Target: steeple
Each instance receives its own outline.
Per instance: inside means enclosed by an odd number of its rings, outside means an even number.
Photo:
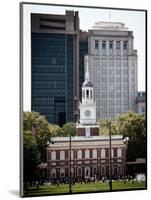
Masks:
[[[92,126],[96,125],[96,103],[94,99],[94,94],[93,86],[90,80],[89,68],[88,55],[86,55],[84,60],[85,68],[85,80],[82,86],[82,101],[81,101],[79,106],[80,112],[80,126],[87,126],[84,128],[86,128],[85,132],[85,136],[89,136],[92,135],[90,128]],[[96,135],[98,135],[98,131],[97,131]],[[97,128],[98,129],[98,125]]]
[[[88,55],[86,55],[85,58],[85,64],[84,62],[85,66],[85,80],[82,86],[83,87],[93,87],[93,86],[90,80],[89,69],[88,59]]]

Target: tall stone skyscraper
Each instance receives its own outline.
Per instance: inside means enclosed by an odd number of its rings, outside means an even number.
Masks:
[[[137,52],[138,51],[134,50],[133,43],[134,38],[133,36],[133,32],[128,30],[123,23],[115,22],[97,22],[93,28],[94,29],[89,30],[88,41],[88,48],[89,62],[91,67],[90,70],[90,79],[93,84],[94,88],[96,103],[96,115],[97,119],[111,118],[113,121],[118,114],[123,113],[129,111],[136,111],[136,104],[135,102],[137,94]]]

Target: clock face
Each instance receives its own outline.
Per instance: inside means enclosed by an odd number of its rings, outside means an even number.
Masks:
[[[85,112],[85,116],[89,117],[91,114],[90,110],[86,110]]]

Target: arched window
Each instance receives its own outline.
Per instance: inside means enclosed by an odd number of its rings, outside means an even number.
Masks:
[[[51,171],[51,177],[54,178],[56,177],[56,169],[54,167]]]
[[[89,90],[86,90],[86,97],[89,98]]]
[[[63,177],[65,176],[65,170],[66,169],[62,168],[60,170],[60,176]]]
[[[78,168],[77,169],[77,174],[78,176],[82,176],[82,168],[80,167]]]

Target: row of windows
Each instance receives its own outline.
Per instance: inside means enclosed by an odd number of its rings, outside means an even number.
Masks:
[[[101,69],[100,74],[103,75],[107,75],[107,71],[108,73],[108,75],[117,75],[115,74],[120,75],[121,73],[121,71],[123,75],[127,75],[128,73],[128,69],[122,69],[124,70],[119,69],[113,70],[115,69],[108,69],[108,71],[105,67],[105,69]],[[95,71],[95,70],[94,69],[94,71]]]
[[[128,77],[126,76],[122,77],[124,76],[121,77],[117,76],[119,77],[108,76],[110,77],[104,76],[101,77],[101,82],[104,83],[102,82],[107,82],[108,79],[108,82],[114,82],[114,78],[116,81],[116,83],[118,83],[122,81],[125,83],[128,82]]]
[[[111,41],[109,41],[109,49],[113,49],[120,50],[121,48],[121,41],[115,41],[115,45],[114,47],[114,43],[111,39]],[[101,47],[102,49],[106,49],[107,45],[107,41],[104,40],[104,41],[95,40],[95,49],[99,49],[99,42],[101,42]],[[127,41],[123,41],[123,45],[122,48],[123,50],[127,50],[128,46],[128,41],[126,40]]]
[[[92,158],[98,158],[98,151],[95,149],[91,150],[87,149],[88,150],[84,150],[84,154],[83,155],[82,150],[77,150],[77,154],[76,157],[77,159],[88,158],[86,159],[90,158],[90,153],[92,154]],[[111,154],[112,152],[112,157],[121,157],[122,155],[122,150],[120,149],[112,149]],[[70,155],[69,157],[69,151],[68,153],[64,151],[60,151],[60,154],[58,159],[61,160],[69,159]],[[109,157],[109,153],[108,149],[101,149],[101,158],[104,158]],[[56,151],[52,151],[51,154],[51,160],[56,160],[57,156],[56,155]],[[71,151],[71,159],[74,159],[75,158],[74,151]]]
[[[73,60],[72,55],[68,55],[67,61],[65,64],[65,58],[63,57],[56,58],[44,57],[32,57],[32,64],[35,65],[39,64],[40,65],[57,65],[55,64],[59,65],[63,65],[61,64],[65,65],[67,62],[67,66],[71,65],[72,67],[73,65]]]
[[[66,78],[64,73],[58,73],[60,74],[56,73],[52,73],[54,74],[48,73],[50,74],[46,73],[34,73],[32,77],[32,80],[35,81],[65,81]]]
[[[37,89],[49,89],[47,88],[54,89],[64,89],[66,85],[65,86],[65,81],[34,81],[32,84],[32,88]]]
[[[110,107],[112,106],[108,107],[108,110],[107,107],[101,107],[101,113],[104,113],[102,114],[107,113],[107,109],[109,112],[110,113],[115,113],[113,112],[117,113],[115,112],[119,113],[123,111],[121,110],[128,111],[128,104],[125,104],[127,105],[123,105],[125,106],[121,108],[120,105],[118,105],[115,107]]]
[[[65,66],[61,65],[57,65],[54,67],[53,67],[50,65],[46,66],[48,65],[43,65],[41,68],[41,64],[39,67],[37,64],[35,68],[35,64],[34,66],[33,64],[32,73],[65,73]]]
[[[74,176],[76,172],[77,176],[90,176],[90,167],[84,167],[86,168],[79,167],[75,168],[71,167],[71,176]],[[120,165],[112,165],[111,171],[113,176],[115,174],[122,175],[123,171],[122,170],[122,166]],[[62,177],[69,176],[70,172],[68,168],[61,168],[59,169],[60,177]],[[100,175],[106,175],[108,169],[106,165],[102,165],[100,168]],[[57,172],[56,168],[52,168],[51,171],[51,175],[50,173],[51,178],[56,178],[56,174]],[[97,170],[97,167],[94,166],[92,169],[92,176],[96,176],[94,175],[99,174]]]

